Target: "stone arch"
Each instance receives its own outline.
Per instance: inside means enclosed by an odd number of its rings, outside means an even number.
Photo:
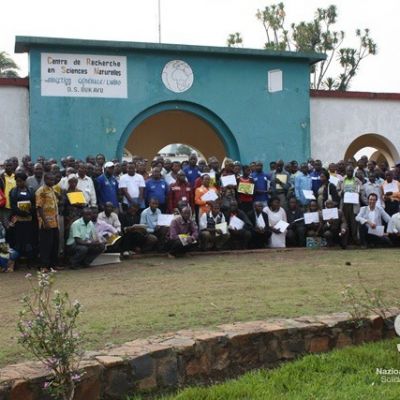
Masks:
[[[369,134],[364,134],[358,137],[350,144],[345,153],[344,159],[346,160],[353,157],[359,150],[365,147],[374,147],[377,151],[370,158],[377,161],[383,158],[390,164],[388,165],[393,165],[399,158],[399,154],[396,148],[392,142],[385,137],[381,135],[374,133],[367,133]]]
[[[170,101],[157,104],[143,111],[133,118],[124,131],[120,139],[117,150],[117,157],[121,157],[125,148],[131,153],[140,155],[149,159],[155,155],[160,148],[172,143],[185,143],[197,149],[206,157],[214,155],[221,161],[227,156],[240,161],[240,152],[235,137],[225,123],[215,114],[204,107],[194,103],[178,101]]]

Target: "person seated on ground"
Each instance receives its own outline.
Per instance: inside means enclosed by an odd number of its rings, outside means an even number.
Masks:
[[[127,257],[136,253],[153,250],[158,241],[157,237],[153,234],[147,232],[146,228],[140,225],[140,204],[133,201],[123,213],[119,215],[123,233],[122,242],[122,248],[123,256]]]
[[[274,226],[281,221],[287,222],[287,218],[285,210],[281,207],[281,203],[279,197],[274,196],[268,202],[269,206],[264,208],[263,210],[268,216],[269,224],[272,232],[269,247],[274,248],[282,248],[286,247],[286,232],[288,231],[282,232]]]
[[[388,236],[383,233],[383,221],[389,224],[391,218],[385,211],[383,208],[376,205],[377,201],[377,196],[375,193],[371,193],[368,197],[368,206],[362,207],[356,217],[356,220],[359,224],[359,228],[361,248],[374,247],[377,245],[384,246],[391,246],[391,242]]]
[[[175,217],[171,224],[169,231],[169,238],[168,247],[169,257],[173,258],[178,255],[182,255],[192,250],[197,246],[198,232],[198,228],[196,223],[192,217],[192,211],[190,207],[185,207],[181,212],[180,216]]]
[[[250,243],[250,248],[264,248],[268,245],[272,232],[269,223],[268,214],[263,211],[264,205],[262,201],[256,201],[254,204],[254,209],[247,214],[252,225],[251,233],[252,237]]]
[[[391,241],[394,246],[399,247],[400,245],[400,210],[396,213],[391,216],[391,219],[387,227],[387,231],[389,235],[389,237]]]
[[[6,230],[1,221],[0,224],[0,268],[1,272],[14,272],[15,263],[19,256],[18,252],[10,247],[6,240]]]
[[[81,267],[79,266],[85,267],[89,266],[105,249],[105,245],[98,240],[93,222],[91,220],[92,216],[92,212],[89,208],[85,208],[82,212],[82,217],[77,220],[72,224],[66,246],[66,252],[69,257],[72,270]]]
[[[318,213],[318,216],[319,222],[315,222],[308,224],[305,223],[305,233],[306,237],[321,237],[322,231],[322,217],[321,213],[319,209],[317,200],[311,200],[309,204],[308,211],[308,213]]]
[[[231,200],[230,205],[229,211],[225,212],[225,216],[228,226],[228,230],[230,234],[230,238],[229,243],[231,249],[236,250],[246,249],[251,238],[252,225],[248,217],[243,211],[238,208],[238,204],[236,200]]]
[[[196,206],[199,206],[199,219],[201,218],[202,214],[207,213],[210,211],[211,207],[211,201],[206,201],[202,200],[202,196],[206,194],[207,192],[211,191],[215,193],[216,194],[218,194],[217,190],[215,186],[211,186],[211,179],[209,175],[208,174],[204,174],[201,178],[202,182],[201,186],[195,189],[195,202]]]
[[[121,243],[119,239],[115,243],[111,243],[120,236],[118,230],[111,225],[104,221],[99,219],[98,218],[99,211],[97,207],[91,207],[90,209],[92,213],[91,219],[94,225],[97,237],[100,242],[106,245],[106,253],[121,253]]]
[[[290,225],[287,229],[286,236],[286,240],[287,246],[292,247],[304,247],[306,244],[305,230],[304,221],[304,213],[300,208],[296,197],[291,197],[288,201],[288,209],[286,213],[287,215],[287,221]]]
[[[200,237],[200,246],[201,250],[205,251],[214,250],[221,250],[230,238],[230,235],[227,230],[227,224],[225,234],[220,227],[217,227],[217,225],[226,223],[225,216],[221,211],[219,202],[215,201],[210,203],[211,205],[211,210],[202,214],[199,221]]]
[[[100,212],[98,215],[98,219],[105,222],[110,225],[114,227],[117,231],[119,233],[121,233],[121,224],[118,217],[117,213],[114,212],[114,207],[112,202],[106,202],[104,206],[104,211]]]
[[[151,198],[149,202],[149,207],[142,211],[140,218],[140,224],[146,226],[146,233],[153,235],[150,239],[153,248],[156,247],[158,251],[163,251],[165,246],[166,240],[167,234],[168,236],[169,227],[165,226],[160,226],[158,223],[158,219],[161,211],[158,207],[159,203],[157,198]],[[154,240],[155,237],[158,240]]]
[[[322,236],[327,242],[327,246],[330,247],[335,244],[339,244],[344,250],[347,246],[348,238],[348,234],[347,223],[345,219],[341,210],[338,210],[338,219],[322,220]],[[335,203],[331,200],[327,200],[325,203],[325,208],[331,209],[336,207]]]

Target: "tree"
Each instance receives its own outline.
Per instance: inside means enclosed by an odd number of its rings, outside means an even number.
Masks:
[[[227,39],[227,43],[228,47],[241,47],[243,42],[243,39],[240,33],[239,32],[235,32],[237,33],[230,34]]]
[[[17,71],[19,68],[16,63],[12,60],[6,52],[2,51],[1,53],[0,51],[0,78],[11,77],[18,77],[18,73]]]
[[[311,67],[311,88],[316,89],[339,90],[345,91],[350,87],[350,83],[358,71],[360,64],[366,57],[377,53],[377,45],[370,35],[369,29],[354,31],[359,42],[358,48],[342,47],[346,32],[334,30],[338,15],[336,5],[331,5],[326,8],[318,8],[312,21],[291,24],[290,28],[286,29],[285,24],[286,13],[284,3],[269,5],[263,10],[258,10],[255,17],[263,24],[267,40],[263,47],[272,50],[293,50],[303,52],[317,52],[326,55],[326,59],[316,64]],[[336,63],[340,71],[336,77],[328,76],[328,70]],[[228,47],[236,43],[230,39],[234,39],[231,34],[228,39]],[[236,37],[240,37],[240,33],[235,33]]]
[[[190,156],[193,151],[193,149],[188,146],[184,144],[180,144],[177,148],[177,154],[183,155],[187,155]]]

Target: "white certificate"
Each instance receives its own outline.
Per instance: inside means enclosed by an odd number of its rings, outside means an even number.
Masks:
[[[236,177],[235,175],[229,175],[225,176],[221,176],[222,187],[223,186],[225,187],[230,185],[234,186],[237,186],[237,182]]]
[[[345,192],[344,195],[344,203],[349,204],[359,204],[359,194],[354,192]]]
[[[305,199],[310,200],[315,200],[315,198],[314,194],[312,190],[303,190],[303,192]]]
[[[172,214],[160,214],[158,217],[158,219],[157,224],[160,226],[170,226],[172,221],[174,217],[174,215]]]
[[[221,230],[223,235],[228,233],[228,230],[227,223],[225,222],[218,224],[215,225],[215,229],[217,230]]]
[[[390,182],[392,183],[387,183],[383,185],[383,189],[384,193],[385,194],[389,192],[396,193],[394,192],[398,192],[398,186],[396,182]]]
[[[329,182],[335,185],[336,186],[338,185],[339,181],[340,180],[336,177],[331,175],[329,179]]]
[[[308,213],[304,213],[304,222],[306,225],[309,224],[315,223],[319,223],[319,213],[317,212],[310,212]]]
[[[229,227],[232,229],[237,230],[241,230],[244,226],[244,221],[243,221],[237,217],[236,216],[232,216],[229,223]]]
[[[266,225],[265,224],[264,217],[263,219],[263,214],[259,214],[259,215],[256,220],[256,227],[259,228],[264,229]]]
[[[371,228],[370,225],[368,229],[368,234],[369,234],[381,237],[384,235],[384,226],[376,226],[375,228]]]
[[[326,208],[322,210],[323,221],[324,220],[339,219],[339,217],[338,208]]]
[[[201,198],[202,201],[207,202],[215,201],[218,197],[217,193],[213,190],[209,190],[209,191],[202,195]]]
[[[276,224],[275,224],[274,228],[280,230],[283,234],[287,229],[287,228],[289,225],[290,224],[282,220],[281,220]]]

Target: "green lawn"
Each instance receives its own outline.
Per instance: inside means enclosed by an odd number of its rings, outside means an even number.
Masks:
[[[376,373],[376,368],[389,369],[400,369],[400,354],[397,350],[396,345],[400,339],[387,341],[343,349],[324,354],[306,356],[299,360],[293,362],[289,362],[274,370],[267,371],[263,370],[249,373],[238,379],[207,388],[188,388],[173,396],[158,397],[158,399],[171,400],[330,400],[378,400],[392,400],[400,398],[400,382],[382,382],[382,376]],[[394,375],[394,379],[400,379],[400,375]],[[140,400],[140,397],[136,397],[131,400]],[[386,375],[391,379],[393,375]]]
[[[153,334],[203,326],[212,327],[222,323],[263,319],[273,317],[289,317],[310,314],[320,314],[343,310],[340,293],[346,283],[357,282],[357,272],[360,271],[368,287],[380,287],[389,298],[398,294],[398,283],[400,279],[399,250],[300,250],[272,251],[254,254],[240,254],[191,257],[173,260],[158,257],[127,261],[117,265],[57,273],[56,287],[70,292],[71,298],[80,300],[84,307],[80,325],[87,338],[87,349],[101,349],[107,344],[116,344]],[[28,283],[24,278],[25,270],[11,274],[0,274],[0,289],[2,305],[0,309],[0,365],[20,360],[28,357],[16,343],[16,329],[17,317],[20,306],[19,300],[29,287]]]

